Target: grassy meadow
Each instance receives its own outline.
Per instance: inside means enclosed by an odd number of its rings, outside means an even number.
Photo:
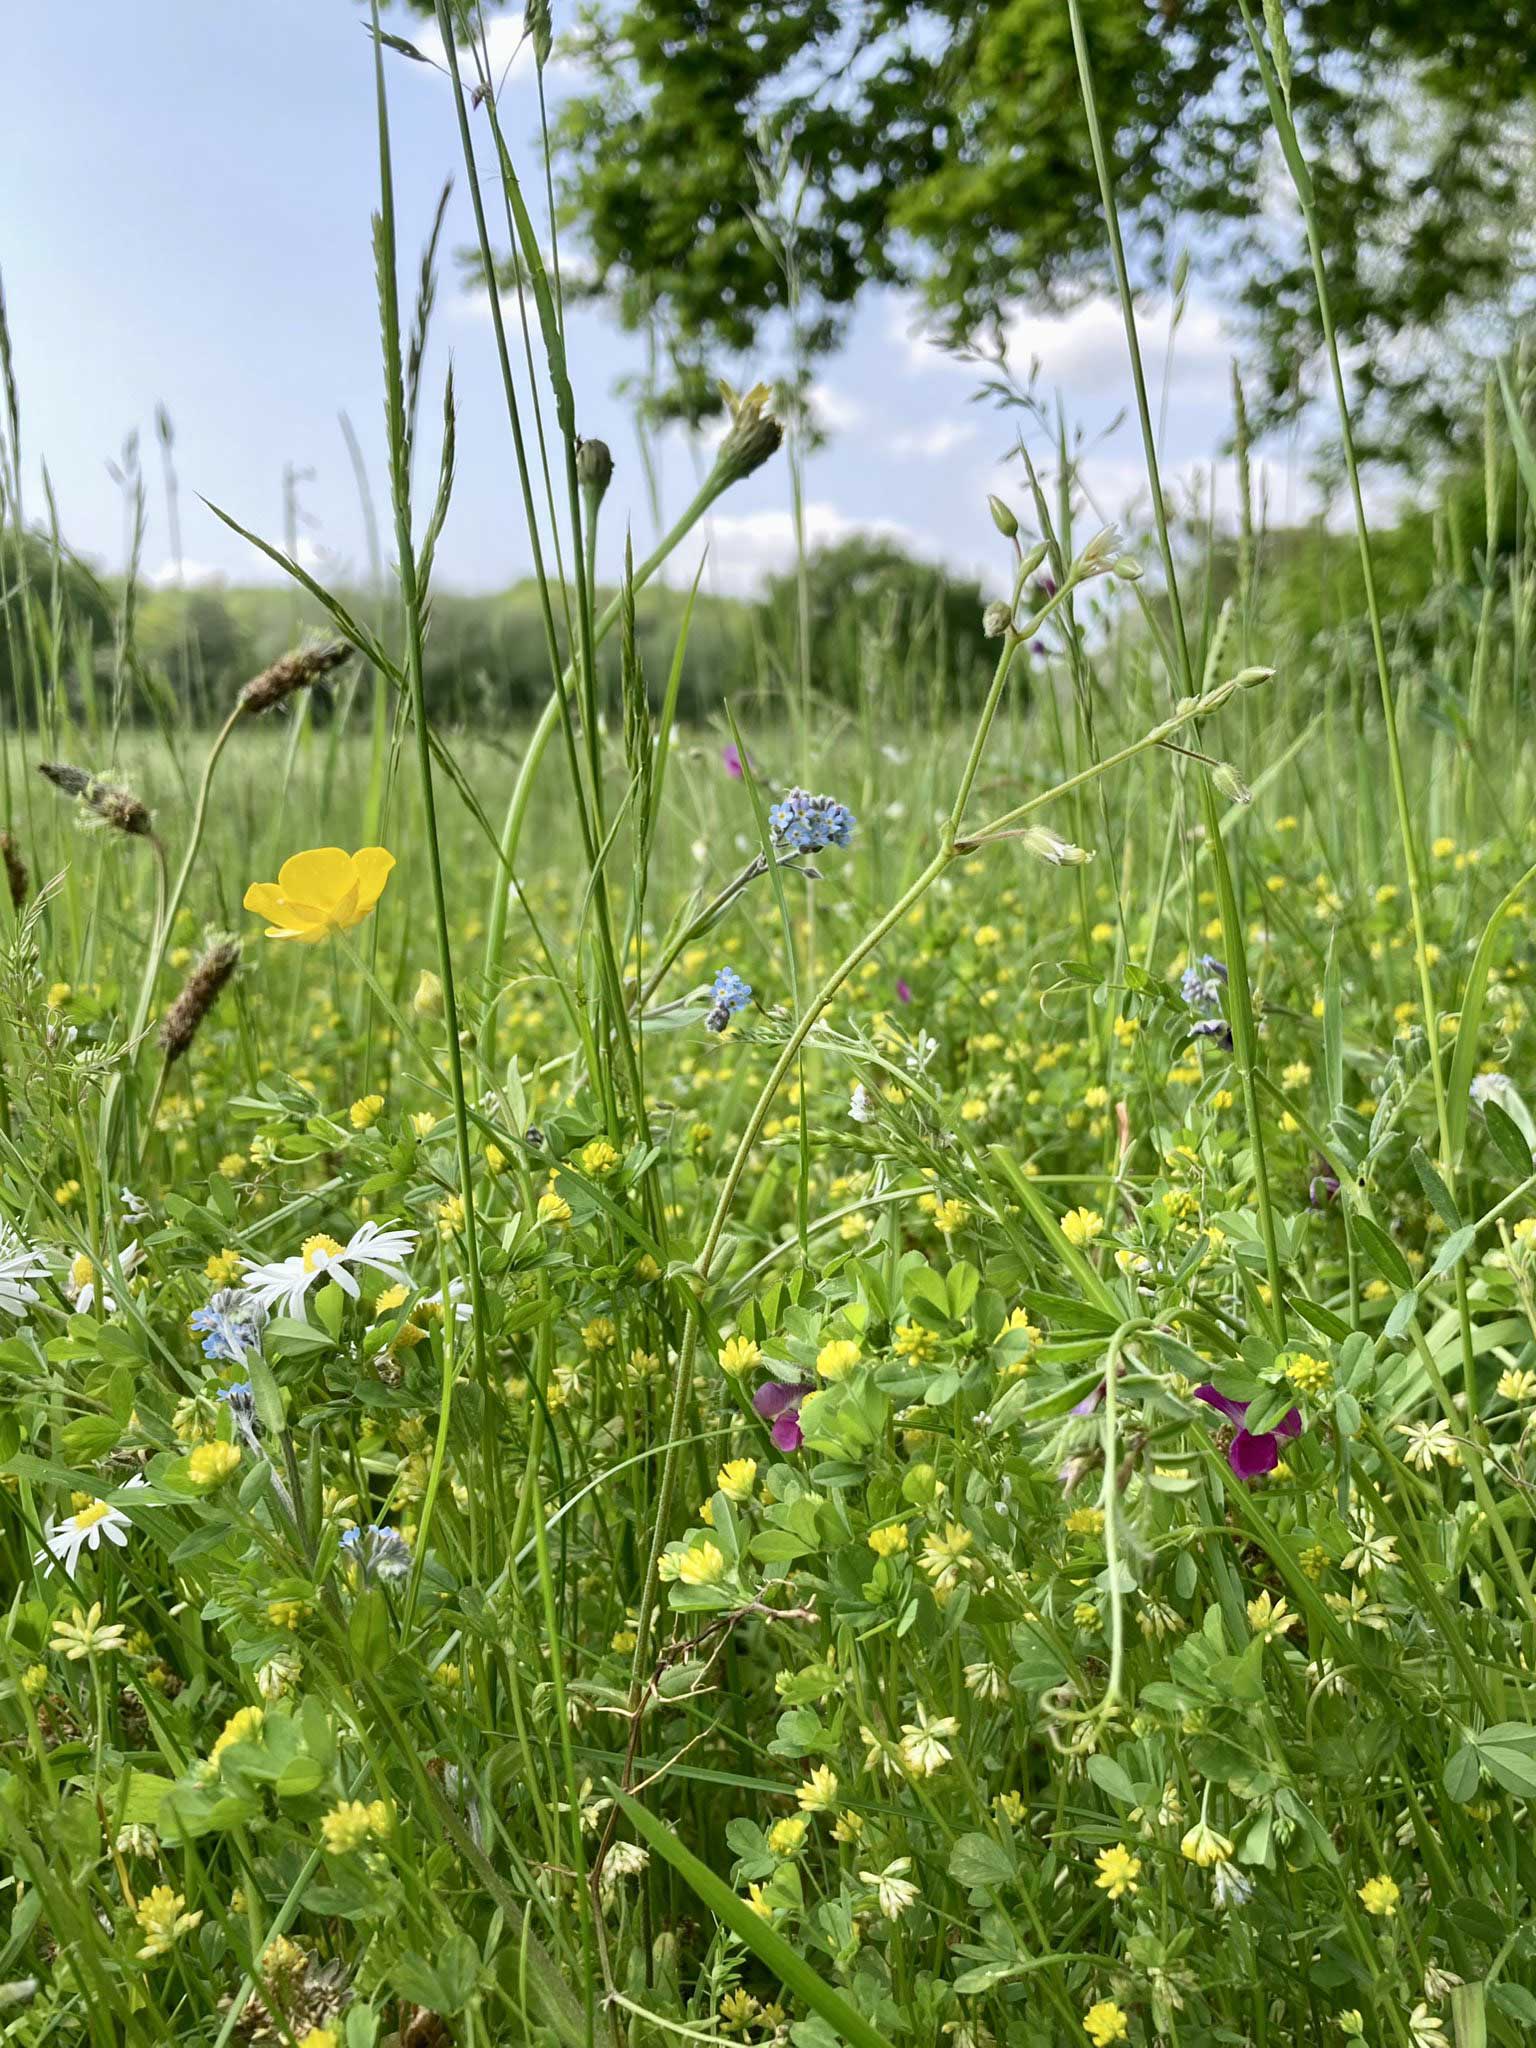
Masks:
[[[785,636],[713,691],[674,585],[658,632],[647,586],[666,560],[692,575],[702,511],[770,462],[798,492],[804,448],[763,387],[740,396],[696,506],[616,594],[595,590],[593,539],[609,484],[509,152],[482,143],[523,248],[542,411],[514,417],[549,674],[528,715],[428,709],[434,551],[451,488],[417,375],[431,295],[394,237],[382,50],[379,267],[394,580],[366,606],[291,570],[317,628],[196,718],[174,708],[194,649],[139,647],[132,582],[110,587],[112,639],[83,665],[58,555],[18,542],[19,476],[5,469],[0,622],[13,689],[0,749],[6,880],[0,906],[0,2039],[25,2045],[652,2048],[687,2042],[865,2048],[1515,2047],[1535,2027],[1536,1265],[1532,449],[1523,363],[1489,380],[1479,472],[1374,550],[1363,521],[1279,578],[1240,444],[1237,535],[1172,522],[1157,487],[1151,398],[1126,358],[1150,479],[1123,531],[1105,527],[1023,413],[1017,487],[999,501],[982,689],[923,688],[949,658],[935,617],[850,607],[818,664],[789,580]],[[1265,63],[1281,143],[1294,144],[1282,78]]]

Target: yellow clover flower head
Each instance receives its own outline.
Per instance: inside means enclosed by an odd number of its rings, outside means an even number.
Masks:
[[[243,907],[267,918],[267,937],[313,943],[361,924],[376,908],[396,859],[383,847],[367,847],[351,855],[333,846],[297,853],[283,863],[276,883],[253,883],[246,891]]]

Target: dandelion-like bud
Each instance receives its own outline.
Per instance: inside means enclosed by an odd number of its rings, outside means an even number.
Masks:
[[[607,493],[614,471],[613,457],[607,443],[595,438],[581,441],[576,454],[576,474],[586,500],[587,516],[591,517]]]
[[[40,773],[64,793],[76,799],[84,811],[101,824],[131,836],[152,836],[152,818],[147,806],[131,792],[68,764],[46,762],[38,764]]]
[[[711,993],[712,1006],[704,1018],[706,1028],[717,1035],[725,1031],[733,1015],[746,1007],[752,996],[751,986],[732,968],[723,968],[716,976]]]
[[[30,877],[13,836],[9,831],[0,832],[0,857],[3,861],[13,909],[20,912],[30,890]]]
[[[238,965],[241,955],[240,941],[229,938],[218,938],[209,943],[164,1019],[159,1032],[159,1042],[169,1065],[179,1059],[188,1051],[201,1025]]]
[[[348,641],[336,640],[297,650],[284,655],[244,686],[237,702],[241,713],[255,715],[269,710],[292,695],[331,674],[350,658],[354,650]]]
[[[777,451],[783,440],[783,426],[764,411],[771,397],[771,387],[761,382],[739,397],[723,380],[719,387],[731,416],[731,424],[720,445],[715,466],[728,482],[740,481],[757,470]]]

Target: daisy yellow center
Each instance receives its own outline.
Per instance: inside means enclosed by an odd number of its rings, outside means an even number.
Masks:
[[[70,1271],[71,1285],[78,1290],[93,1282],[95,1276],[93,1263],[88,1255],[80,1254],[73,1260]]]
[[[305,1272],[314,1272],[330,1258],[340,1253],[343,1249],[342,1245],[330,1235],[318,1234],[307,1239],[301,1248]]]
[[[97,1498],[74,1516],[74,1526],[79,1530],[86,1530],[104,1520],[111,1512],[108,1504]]]

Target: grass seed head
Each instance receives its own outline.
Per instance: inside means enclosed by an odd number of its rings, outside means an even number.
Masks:
[[[300,649],[284,655],[244,686],[238,700],[238,708],[243,714],[256,715],[268,711],[297,692],[325,678],[345,663],[353,653],[351,645],[343,640],[335,640]]]
[[[30,875],[13,836],[9,831],[0,832],[0,857],[3,861],[13,909],[19,912],[25,902],[30,890]]]
[[[39,772],[64,793],[76,799],[89,819],[131,836],[152,836],[152,816],[147,806],[129,790],[107,782],[83,770],[64,763],[39,762]]]
[[[238,965],[242,948],[238,940],[220,936],[210,941],[164,1019],[159,1032],[159,1042],[169,1065],[181,1058],[191,1046],[201,1025]]]

